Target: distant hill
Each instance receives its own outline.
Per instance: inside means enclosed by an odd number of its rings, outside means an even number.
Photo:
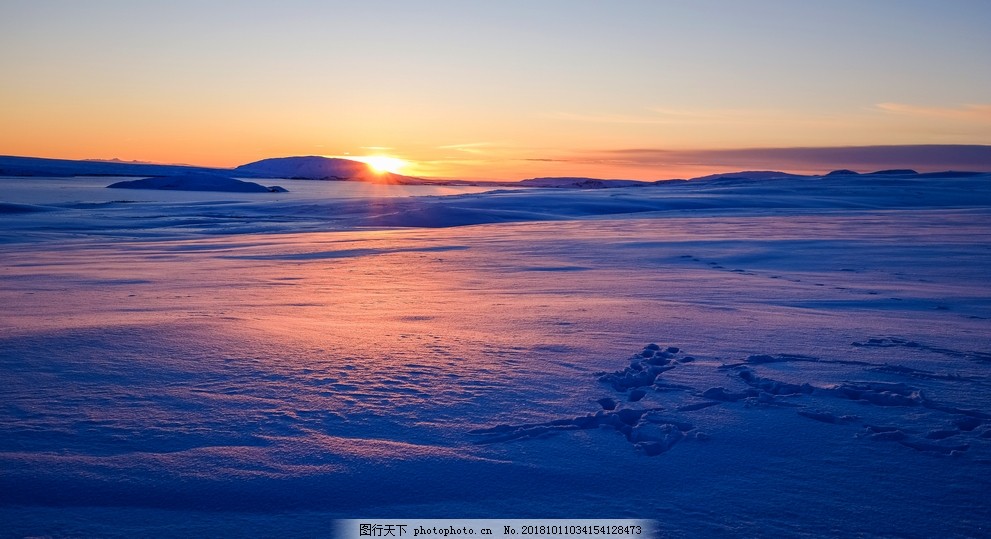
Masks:
[[[539,177],[519,181],[517,185],[529,187],[560,188],[598,189],[605,188],[626,187],[643,186],[650,185],[651,182],[634,180],[612,179],[602,179],[582,177]]]
[[[165,165],[133,162],[53,159],[29,157],[0,156],[0,176],[39,176],[60,177],[83,176],[173,176],[194,173],[215,173],[219,171],[229,173],[230,170],[179,165]]]
[[[797,178],[804,176],[778,171],[742,171],[737,172],[714,174],[700,177],[692,178],[692,181],[705,180],[724,180],[735,179],[758,180],[776,179]]]
[[[357,161],[338,158],[329,158],[316,156],[269,158],[242,165],[235,168],[235,172],[245,172],[272,177],[299,179],[345,180],[371,175],[373,172],[367,164]]]
[[[378,172],[364,162],[340,158],[331,158],[319,156],[300,156],[296,157],[269,158],[239,166],[234,169],[235,174],[246,173],[256,177],[321,180],[354,180],[381,183],[408,184],[420,184],[425,182],[417,178],[385,172]]]
[[[191,173],[193,174],[159,177],[153,177],[141,179],[117,182],[106,187],[110,188],[125,189],[174,190],[183,191],[211,191],[249,193],[274,193],[287,192],[287,190],[279,186],[268,187],[252,182],[248,182],[220,175]]]
[[[391,173],[378,173],[365,163],[353,160],[315,156],[290,157],[266,159],[242,165],[233,169],[146,163],[142,162],[113,160],[73,160],[10,156],[0,156],[0,176],[47,176],[51,177],[102,176],[170,177],[194,174],[215,174],[253,178],[274,178],[363,181],[414,185],[439,183]]]
[[[348,159],[317,156],[301,156],[264,159],[232,168],[218,168],[113,160],[74,160],[11,156],[0,156],[0,176],[54,177],[95,176],[150,177],[164,178],[205,174],[255,179],[266,178],[349,181],[358,181],[406,185],[471,185],[491,187],[521,187],[594,189],[620,187],[634,187],[655,184],[671,185],[686,183],[685,180],[660,180],[656,182],[620,179],[603,179],[583,177],[537,177],[516,182],[508,181],[472,181],[445,179],[425,179],[384,172],[376,172],[366,163]],[[687,182],[710,181],[721,184],[759,180],[856,176],[897,179],[908,177],[931,178],[957,178],[983,174],[977,172],[951,171],[919,173],[910,169],[894,169],[863,173],[842,169],[822,175],[800,175],[777,171],[746,171],[716,174],[694,178]]]
[[[917,171],[910,169],[890,169],[886,170],[881,170],[873,172],[867,173],[869,175],[892,176],[913,176],[918,175]]]

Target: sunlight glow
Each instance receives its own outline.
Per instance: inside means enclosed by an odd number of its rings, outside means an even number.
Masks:
[[[408,165],[407,161],[395,157],[380,155],[372,156],[350,156],[346,158],[367,163],[376,173],[399,173],[402,169]]]

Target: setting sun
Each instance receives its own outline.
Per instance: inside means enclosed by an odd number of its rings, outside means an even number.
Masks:
[[[367,164],[377,173],[399,173],[404,167],[408,165],[408,161],[394,157],[377,155],[373,156],[347,157],[350,159],[363,162]]]

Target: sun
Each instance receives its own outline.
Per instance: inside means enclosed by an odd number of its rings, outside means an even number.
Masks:
[[[408,165],[408,161],[395,157],[380,155],[371,156],[351,157],[352,159],[366,163],[377,173],[399,173],[404,167]]]

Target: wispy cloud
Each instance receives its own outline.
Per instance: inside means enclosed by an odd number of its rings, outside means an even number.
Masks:
[[[604,114],[588,114],[564,112],[550,112],[542,116],[553,119],[578,122],[613,124],[665,124],[672,122],[667,119],[653,115]]]
[[[783,111],[738,109],[679,109],[660,107],[650,107],[639,113],[630,114],[606,113],[578,113],[559,111],[547,113],[542,116],[549,118],[566,121],[611,124],[648,124],[667,125],[690,124],[721,123],[750,121],[756,118],[766,119],[780,117],[794,117],[794,113],[788,113]]]
[[[757,119],[767,120],[782,117],[795,118],[795,111],[770,110],[766,109],[722,109],[718,108],[704,109],[679,109],[660,107],[654,107],[648,110],[666,123],[722,123],[750,121]]]
[[[954,170],[991,171],[991,145],[889,145],[884,146],[802,147],[684,150],[649,148],[618,149],[584,152],[573,156],[538,160],[579,165],[606,165],[671,172],[708,167],[730,170],[768,169],[798,172],[822,172],[839,168],[849,168],[861,171],[869,171],[888,168],[913,168],[921,171]]]
[[[878,103],[875,108],[886,113],[909,116],[936,118],[938,119],[983,122],[991,122],[991,104],[968,104],[956,107],[929,107],[898,103]]]
[[[712,129],[721,128],[737,130],[787,129],[804,134],[812,123],[819,129],[832,129],[847,132],[852,128],[883,127],[891,128],[896,118],[913,119],[917,125],[925,126],[925,131],[930,132],[934,129],[957,133],[961,129],[985,129],[991,122],[991,104],[985,103],[968,104],[951,107],[923,106],[891,102],[884,102],[857,110],[837,111],[819,111],[766,108],[758,109],[724,108],[687,108],[653,107],[630,113],[580,113],[560,111],[544,113],[543,117],[562,121],[607,124],[674,126],[680,128]]]
[[[605,124],[648,125],[709,128],[724,126],[738,129],[758,125],[779,127],[784,126],[801,126],[805,129],[811,121],[819,125],[846,125],[861,112],[846,114],[825,113],[805,110],[801,111],[782,109],[696,108],[651,107],[635,113],[580,113],[561,111],[544,113],[541,117],[564,121]]]
[[[471,143],[464,143],[438,146],[437,149],[453,150],[468,153],[472,153],[477,154],[485,152],[488,149],[494,146],[494,143],[488,142],[473,142]]]

